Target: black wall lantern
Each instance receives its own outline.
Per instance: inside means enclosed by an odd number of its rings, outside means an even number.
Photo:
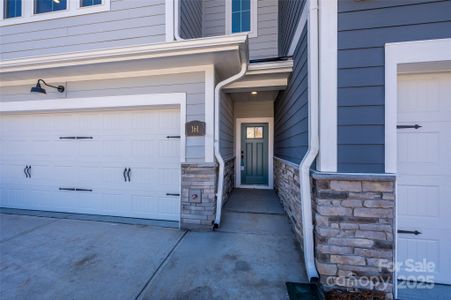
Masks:
[[[42,82],[45,86],[51,87],[57,89],[58,92],[63,93],[65,89],[64,86],[60,85],[59,86],[55,86],[48,84],[42,79],[38,79],[36,86],[31,88],[31,92],[33,93],[37,93],[46,94],[46,90],[43,88],[42,88],[40,83]]]

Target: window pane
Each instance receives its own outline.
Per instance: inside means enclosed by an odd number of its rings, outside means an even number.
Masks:
[[[241,31],[240,13],[241,12],[236,12],[232,13],[232,33],[242,32]]]
[[[252,0],[242,0],[241,3],[242,7],[241,7],[243,11],[250,10],[250,1]]]
[[[250,25],[251,21],[251,17],[250,0],[232,0],[232,33],[243,32],[247,32],[251,30]]]
[[[102,0],[81,0],[81,7],[91,6],[96,5],[98,5],[102,3]]]
[[[4,0],[4,17],[7,18],[19,17],[21,16],[22,4],[22,0]]]
[[[42,13],[55,11],[64,10],[67,8],[67,0],[35,0],[35,13],[37,14]]]
[[[241,31],[244,32],[250,31],[250,11],[246,11],[248,12],[242,12],[242,18]]]
[[[241,9],[241,0],[232,0],[232,12],[239,12]]]
[[[247,127],[246,130],[246,138],[254,138],[254,127]]]
[[[257,127],[255,128],[255,132],[254,134],[255,138],[263,138],[263,127]]]

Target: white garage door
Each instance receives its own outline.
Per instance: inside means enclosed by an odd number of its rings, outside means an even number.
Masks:
[[[0,141],[1,203],[3,207],[132,217],[171,220],[179,220],[180,208],[180,138],[180,122],[178,109],[103,111],[60,113],[10,114],[0,115],[1,129]]]
[[[412,280],[420,280],[419,275],[432,276],[432,280],[438,283],[444,283],[451,284],[451,134],[451,73],[440,74],[404,75],[399,77],[398,112],[398,209],[398,235],[398,261],[404,264],[408,258],[420,263],[424,259],[435,264],[435,270],[431,272],[422,272],[418,269],[411,271],[403,267],[400,276],[412,276]],[[416,124],[422,127],[416,129],[409,127]]]

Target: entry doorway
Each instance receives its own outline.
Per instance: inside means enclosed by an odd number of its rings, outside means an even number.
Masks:
[[[264,189],[272,189],[273,187],[273,118],[238,118],[236,124],[236,164],[235,168],[236,174],[236,187]]]

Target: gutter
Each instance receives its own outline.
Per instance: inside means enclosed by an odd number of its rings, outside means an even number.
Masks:
[[[243,48],[240,52],[241,62],[241,68],[240,72],[218,83],[215,88],[214,99],[215,103],[214,104],[214,150],[215,156],[219,166],[218,178],[217,183],[217,191],[216,195],[217,199],[216,210],[216,214],[214,226],[216,228],[220,226],[223,200],[224,167],[225,163],[220,151],[219,124],[219,115],[221,96],[221,91],[223,87],[227,85],[244,77],[247,71],[248,65],[248,52],[246,46],[244,51]]]
[[[308,3],[308,21],[307,23],[309,35],[308,45],[309,45],[308,53],[309,69],[311,72],[309,78],[309,97],[308,101],[309,111],[309,137],[308,150],[299,166],[300,189],[302,210],[303,230],[303,237],[304,257],[307,275],[311,282],[319,278],[315,263],[314,246],[314,230],[312,216],[312,200],[310,178],[310,170],[313,163],[319,152],[319,66],[319,62],[318,55],[319,51],[318,42],[318,0],[310,0]]]

